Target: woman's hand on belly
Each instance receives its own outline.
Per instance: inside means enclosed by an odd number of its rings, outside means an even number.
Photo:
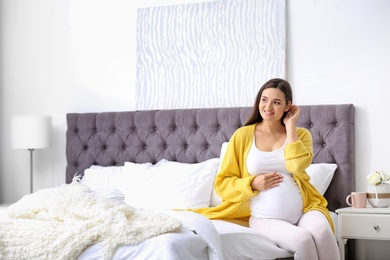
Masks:
[[[262,191],[266,190],[279,186],[279,183],[283,181],[283,175],[275,172],[271,172],[273,173],[263,173],[256,176],[253,180],[251,184],[252,189],[255,190]]]
[[[303,200],[298,186],[295,181],[292,177],[284,176],[284,180],[280,184],[278,187],[261,192],[257,195],[251,198],[250,203],[251,215],[260,218],[273,218],[285,220],[291,223],[296,223],[302,215],[303,205]]]

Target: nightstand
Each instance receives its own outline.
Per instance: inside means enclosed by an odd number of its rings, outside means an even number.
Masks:
[[[384,240],[390,240],[390,208],[350,208],[346,208],[335,210],[338,215],[338,241],[341,260],[345,260],[345,244],[347,243],[347,239],[361,239]]]

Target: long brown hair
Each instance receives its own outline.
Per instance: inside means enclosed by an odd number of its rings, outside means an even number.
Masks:
[[[274,78],[269,80],[259,89],[259,90],[256,97],[255,102],[250,115],[247,120],[245,124],[246,125],[262,122],[263,120],[259,110],[259,104],[264,90],[270,88],[275,88],[279,89],[284,93],[287,105],[291,100],[291,104],[292,102],[292,97],[293,99],[292,90],[290,84],[286,80],[278,78]],[[281,120],[281,121],[283,125],[283,120],[287,113],[288,112],[285,112]]]

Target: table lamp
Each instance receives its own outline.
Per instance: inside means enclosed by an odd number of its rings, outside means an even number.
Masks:
[[[33,193],[33,153],[35,149],[42,149],[50,147],[51,120],[50,116],[18,116],[13,118],[12,117],[11,128],[11,145],[13,149],[27,149],[30,153],[30,192]]]

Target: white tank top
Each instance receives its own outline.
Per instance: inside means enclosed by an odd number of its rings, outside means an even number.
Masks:
[[[296,224],[303,213],[303,200],[299,188],[290,172],[288,172],[285,166],[284,151],[287,141],[286,141],[282,147],[274,151],[268,152],[259,151],[255,144],[255,139],[253,139],[252,145],[246,160],[247,168],[251,175],[257,175],[263,173],[277,172],[283,175],[283,180],[278,186],[262,192],[250,199],[250,205],[251,215],[258,218],[269,218],[285,220],[291,223]]]

